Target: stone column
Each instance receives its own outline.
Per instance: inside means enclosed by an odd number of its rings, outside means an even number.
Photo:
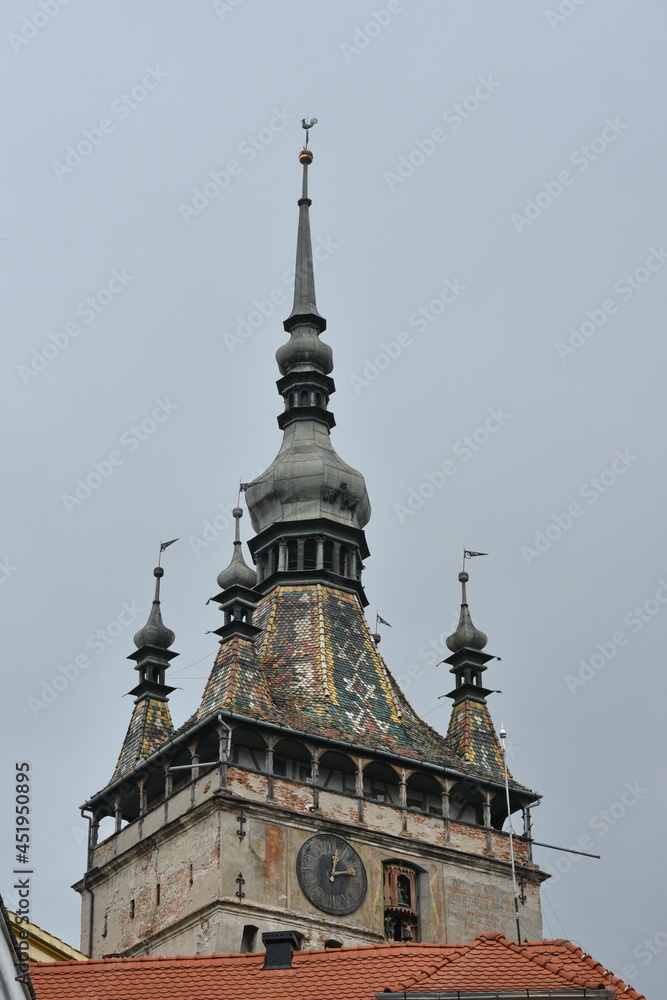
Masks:
[[[269,801],[273,800],[274,785],[273,768],[273,751],[274,743],[272,742],[267,748],[265,755],[265,763],[267,775],[267,798]]]
[[[191,769],[190,797],[191,805],[194,805],[195,799],[195,790],[196,782],[199,776],[199,769],[198,765],[200,760],[199,755],[195,747],[190,747],[193,767]]]
[[[481,789],[484,801],[483,802],[483,822],[486,832],[486,839],[487,853],[491,856],[493,853],[493,846],[491,822],[491,807],[490,803],[491,799],[491,792],[485,789]]]
[[[319,810],[319,757],[321,753],[321,750],[314,749],[312,752],[311,769],[311,777],[313,796],[313,810]]]
[[[401,809],[402,817],[402,832],[407,834],[407,785],[406,772],[402,770],[399,785],[399,805]]]
[[[168,822],[168,816],[169,800],[173,792],[173,778],[168,764],[164,764],[165,776],[164,805],[164,822]]]
[[[222,789],[227,788],[228,782],[228,748],[231,749],[231,734],[220,725],[218,728],[218,750],[219,772],[219,787]]]
[[[451,841],[450,799],[450,792],[454,782],[450,780],[445,779],[442,795],[443,816],[445,835],[445,843],[449,844]]]
[[[116,834],[120,833],[122,824],[122,820],[121,801],[119,796],[114,799],[114,808],[115,830]]]
[[[363,774],[362,760],[358,759],[355,759],[357,769],[355,782],[356,786],[356,794],[358,801],[358,819],[360,823],[364,822]]]
[[[98,814],[92,814],[88,819],[89,824],[88,835],[88,846],[87,869],[89,870],[94,867],[94,852],[98,841],[99,825],[100,822]]]
[[[532,842],[532,829],[530,808],[526,806],[522,806],[524,838],[526,838],[527,850],[527,859],[529,863],[533,863]]]

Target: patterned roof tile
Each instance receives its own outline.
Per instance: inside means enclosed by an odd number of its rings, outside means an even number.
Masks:
[[[457,753],[467,761],[482,768],[500,780],[504,780],[503,759],[500,744],[486,703],[467,698],[453,706],[447,735],[447,739]]]
[[[132,715],[113,776],[112,781],[135,768],[139,762],[154,753],[173,734],[174,729],[168,704],[165,700],[151,697],[144,697],[135,704]]]

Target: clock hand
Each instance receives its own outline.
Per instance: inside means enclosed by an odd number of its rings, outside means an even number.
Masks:
[[[334,878],[337,874],[341,874],[336,870],[339,858],[337,850],[332,856],[332,868],[330,877],[330,881],[334,882]]]

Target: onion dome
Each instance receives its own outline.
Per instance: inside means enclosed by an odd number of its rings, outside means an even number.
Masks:
[[[156,585],[155,596],[149,616],[145,625],[135,634],[134,639],[135,646],[139,649],[145,646],[150,646],[162,649],[168,649],[175,640],[175,633],[164,625],[161,614],[159,594],[160,579],[164,574],[164,570],[160,567],[156,567],[153,572],[156,579]]]
[[[370,503],[363,475],[341,459],[332,447],[327,428],[317,421],[298,421],[287,426],[281,449],[271,465],[246,491],[246,501],[254,530],[258,533],[276,522],[325,518],[360,529],[366,525],[370,517]]]
[[[454,653],[466,648],[481,651],[489,641],[487,635],[475,627],[471,618],[466,597],[466,584],[469,579],[469,573],[462,571],[458,578],[462,585],[462,602],[458,626],[454,633],[446,639],[446,645]]]
[[[243,515],[243,510],[239,507],[235,507],[232,512],[233,516],[236,520],[235,533],[235,539],[233,545],[233,554],[230,564],[217,576],[217,582],[222,591],[236,585],[251,589],[257,584],[257,572],[247,565],[242,555],[242,543],[240,539],[240,519]]]

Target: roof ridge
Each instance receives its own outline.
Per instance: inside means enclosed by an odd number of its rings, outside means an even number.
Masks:
[[[600,976],[604,986],[625,986],[624,994],[631,1000],[643,1000],[645,999],[623,980],[604,967],[588,953],[568,939],[561,938],[543,941],[543,945],[554,945],[568,950],[596,974]],[[572,970],[564,967],[558,956],[540,953],[524,955],[539,966],[558,975],[568,982],[590,988],[590,980],[580,969]],[[529,942],[534,947],[539,947],[541,942]]]
[[[617,976],[595,959],[588,953],[583,951],[580,946],[577,946],[567,940],[566,944],[569,949],[579,953],[578,957],[597,973],[611,985],[625,986],[624,994],[632,1000],[644,1000],[643,995],[639,993],[629,984]]]
[[[257,952],[240,953],[235,951],[227,953],[215,953],[191,955],[144,955],[130,956],[124,955],[104,956],[100,958],[88,958],[51,961],[47,960],[31,962],[31,967],[48,968],[59,966],[67,966],[89,968],[93,966],[104,965],[138,963],[159,963],[168,962],[195,963],[206,961],[225,959],[258,960],[264,957],[263,953]]]

